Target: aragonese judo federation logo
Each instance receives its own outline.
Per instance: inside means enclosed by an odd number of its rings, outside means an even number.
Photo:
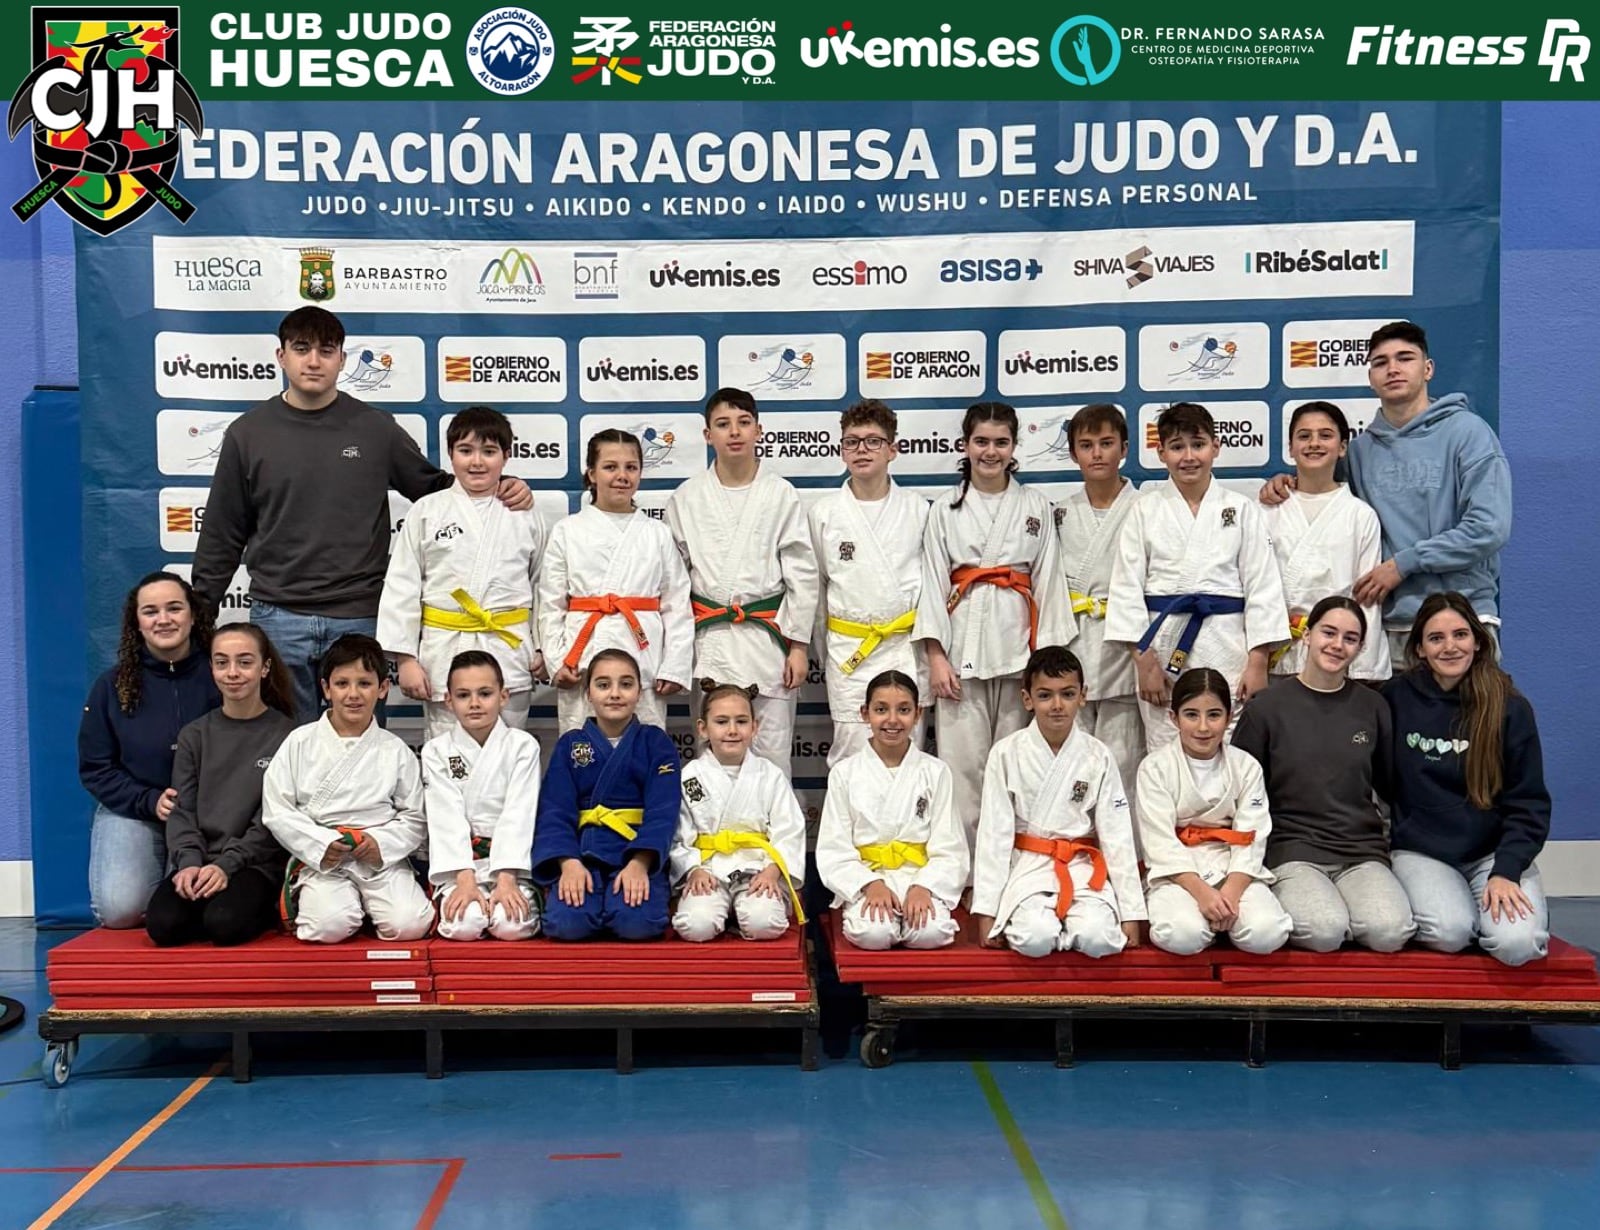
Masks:
[[[203,129],[202,105],[178,68],[178,7],[153,6],[121,9],[33,8],[33,69],[15,91],[8,113],[7,135],[12,141],[31,124],[32,151],[40,182],[11,207],[24,223],[52,200],[79,225],[105,237],[131,224],[158,202],[186,224],[195,209],[171,184],[180,151],[180,125],[198,135]]]

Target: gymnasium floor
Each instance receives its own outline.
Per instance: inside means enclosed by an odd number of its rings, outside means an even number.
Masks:
[[[610,1071],[609,1041],[557,1035],[479,1035],[448,1042],[446,1080],[422,1078],[420,1037],[364,1035],[264,1041],[251,1085],[208,1076],[223,1041],[86,1038],[67,1087],[44,1089],[33,1015],[43,1004],[43,954],[61,935],[0,921],[0,991],[27,1003],[28,1023],[0,1038],[0,1228],[463,1230],[467,1227],[668,1230],[684,1227],[1148,1230],[1476,1230],[1600,1227],[1600,1030],[1466,1031],[1466,1067],[1451,1074],[1435,1066],[1436,1034],[1420,1028],[1273,1026],[1266,1069],[1243,1067],[1243,1026],[1079,1027],[1079,1067],[1059,1072],[1047,1061],[1048,1030],[927,1028],[906,1038],[893,1067],[868,1072],[851,1053],[804,1075],[789,1035],[638,1036],[639,1072],[623,1078]],[[1600,899],[1556,902],[1556,931],[1600,948]]]

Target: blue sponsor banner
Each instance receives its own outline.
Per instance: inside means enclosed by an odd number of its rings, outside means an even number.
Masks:
[[[159,209],[119,233],[78,243],[83,441],[85,596],[91,670],[110,662],[125,587],[151,567],[190,564],[222,435],[232,418],[281,388],[274,331],[284,313],[311,302],[339,313],[350,336],[341,387],[392,412],[436,462],[449,416],[466,404],[489,403],[510,415],[517,437],[513,464],[552,519],[576,506],[585,438],[600,427],[627,427],[645,441],[644,507],[658,510],[675,484],[707,464],[699,409],[708,392],[731,383],[761,402],[767,462],[812,495],[838,484],[837,411],[860,397],[882,397],[901,415],[900,482],[934,490],[954,482],[963,409],[976,400],[1007,400],[1019,409],[1021,477],[1059,496],[1076,480],[1063,428],[1077,406],[1110,401],[1127,414],[1132,442],[1125,472],[1138,483],[1164,475],[1154,450],[1154,416],[1171,401],[1198,400],[1219,420],[1222,481],[1250,485],[1284,467],[1287,413],[1306,399],[1333,400],[1360,429],[1378,408],[1366,381],[1364,342],[1375,326],[1403,316],[1424,323],[1434,341],[1435,391],[1463,390],[1491,424],[1497,421],[1500,115],[1497,103],[1074,103],[870,103],[215,103],[204,134],[186,141],[177,181],[196,211],[186,226]],[[814,680],[797,731],[797,781],[820,784],[828,729]],[[247,578],[241,571],[223,618],[247,614]]]
[[[1300,400],[1332,399],[1361,425],[1377,407],[1365,380],[1363,341],[1376,322],[1415,317],[1438,339],[1436,388],[1465,390],[1492,423],[1497,359],[1499,104],[1425,103],[873,104],[818,103],[545,105],[485,104],[215,104],[203,137],[187,141],[179,182],[197,210],[187,227],[157,213],[116,235],[80,242],[85,509],[92,661],[108,659],[123,587],[151,565],[188,561],[203,515],[207,476],[228,420],[281,386],[273,356],[277,320],[306,302],[339,312],[351,337],[343,387],[394,412],[437,461],[442,424],[459,405],[484,401],[515,416],[516,464],[556,516],[579,492],[583,438],[599,426],[629,426],[647,440],[647,505],[706,462],[697,416],[705,394],[725,383],[753,389],[762,406],[771,463],[805,489],[832,486],[842,473],[832,446],[839,408],[861,396],[881,397],[903,414],[901,482],[939,486],[952,481],[962,409],[976,399],[1009,400],[1023,417],[1022,477],[1057,487],[1075,480],[1062,429],[1074,406],[1109,400],[1130,416],[1130,478],[1161,475],[1148,435],[1156,409],[1178,399],[1207,403],[1223,427],[1222,478],[1245,479],[1283,467],[1283,418]]]

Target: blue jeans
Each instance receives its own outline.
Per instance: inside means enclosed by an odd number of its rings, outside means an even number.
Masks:
[[[88,872],[91,912],[100,926],[115,929],[132,929],[143,925],[147,904],[165,876],[167,857],[164,826],[161,822],[127,817],[98,805],[92,821]]]
[[[1458,952],[1475,941],[1481,949],[1509,966],[1519,966],[1547,955],[1549,938],[1547,905],[1538,871],[1531,867],[1522,875],[1520,886],[1533,908],[1532,916],[1495,919],[1479,904],[1495,860],[1492,855],[1477,862],[1455,866],[1412,851],[1398,850],[1392,853],[1392,869],[1409,896],[1417,927],[1416,940],[1423,945],[1444,952]]]
[[[321,659],[335,640],[349,632],[375,636],[377,618],[335,618],[296,612],[253,598],[251,608],[251,622],[262,628],[271,639],[290,677],[297,720],[302,724],[317,721],[323,705],[319,674]],[[378,721],[383,724],[384,708],[379,704]]]

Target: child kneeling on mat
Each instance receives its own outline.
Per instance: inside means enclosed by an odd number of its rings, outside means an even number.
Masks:
[[[741,935],[747,940],[774,940],[787,933],[791,913],[800,923],[806,921],[798,894],[805,866],[805,820],[786,773],[769,760],[751,751],[760,727],[753,709],[755,689],[701,680],[702,700],[698,731],[706,750],[684,769],[678,828],[671,855],[672,878],[681,884],[681,896],[671,924],[682,938],[701,943],[722,935],[732,911]]]
[[[482,650],[467,650],[453,657],[445,683],[445,703],[456,724],[426,743],[421,757],[426,792],[430,874],[439,908],[438,934],[442,939],[472,941],[489,934],[500,940],[528,940],[540,929],[540,909],[531,877],[531,851],[540,784],[540,753],[535,737],[501,719],[511,699],[497,656]]]
[[[539,799],[532,862],[533,880],[548,890],[544,920],[545,935],[558,940],[580,940],[606,935],[625,940],[660,939],[666,929],[668,908],[667,855],[677,825],[680,790],[680,759],[675,743],[659,726],[643,724],[634,717],[641,695],[640,666],[631,654],[619,649],[603,649],[592,657],[584,673],[584,690],[594,715],[558,739]]]
[[[265,773],[262,809],[263,823],[292,856],[285,877],[283,914],[302,941],[332,943],[352,938],[368,916],[382,940],[415,940],[426,936],[434,921],[433,909],[408,860],[426,837],[421,779],[416,756],[400,738],[376,724],[375,708],[388,692],[387,663],[382,647],[370,635],[348,634],[337,639],[320,661],[321,688],[330,708],[317,720],[288,734]]]
[[[974,862],[972,914],[984,947],[1006,946],[1032,958],[1072,949],[1098,959],[1139,944],[1146,906],[1139,882],[1130,810],[1113,755],[1104,743],[1074,725],[1087,699],[1080,660],[1063,646],[1044,646],[1030,655],[1021,677],[1021,700],[1034,719],[1027,727],[998,741],[988,755]]]
[[[952,944],[959,928],[952,914],[967,882],[970,859],[965,834],[954,808],[951,770],[944,762],[919,750],[913,743],[921,718],[917,685],[908,675],[892,669],[876,675],[868,685],[862,716],[873,732],[865,748],[837,763],[831,770],[816,845],[818,871],[823,884],[835,894],[834,907],[841,907],[844,938],[862,949],[881,950],[897,945],[928,950]]]

